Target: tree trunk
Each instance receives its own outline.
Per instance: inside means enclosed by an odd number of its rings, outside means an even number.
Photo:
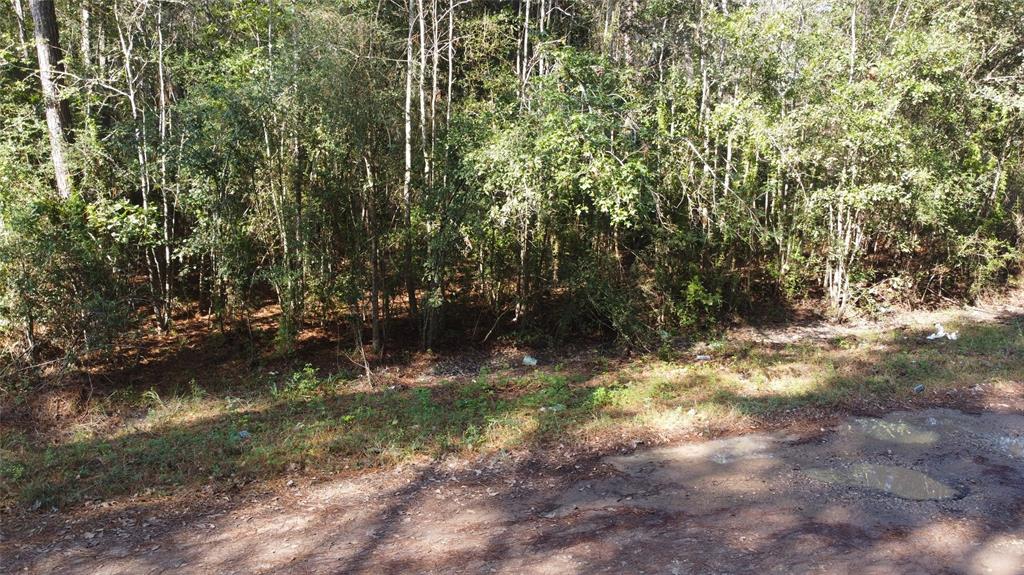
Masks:
[[[156,257],[158,268],[158,278],[161,282],[162,315],[159,319],[161,327],[164,331],[169,330],[173,315],[172,306],[173,301],[172,286],[172,251],[171,247],[173,230],[172,223],[172,207],[168,197],[167,154],[167,142],[169,127],[166,76],[166,70],[164,62],[163,4],[158,2],[157,25],[158,47],[159,130],[160,144],[160,187],[162,214],[162,230],[163,238],[162,260]],[[87,13],[83,5],[83,22],[87,22]],[[87,42],[83,40],[83,49]]]
[[[450,127],[453,83],[454,49],[454,24],[455,0],[449,0],[448,27],[447,66],[446,112],[445,125],[446,132]],[[448,145],[446,137],[446,158]],[[447,177],[447,170],[445,175]]]
[[[46,109],[46,116],[58,194],[65,199],[71,196],[71,182],[65,158],[65,144],[68,139],[71,120],[68,104],[60,95],[61,77],[64,71],[54,4],[53,0],[31,0],[30,8],[35,29],[35,36],[42,92]]]
[[[527,0],[525,5],[523,25],[522,60],[522,65],[520,83],[521,102],[525,104],[526,94],[526,85],[528,81],[530,68],[529,41],[530,11],[531,13],[531,1]]]
[[[412,165],[412,101],[413,51],[413,37],[416,20],[414,0],[409,0],[408,7],[408,20],[406,81],[404,115],[405,145],[405,166],[403,184],[403,191],[404,243],[404,272],[407,291],[410,316],[414,317],[417,313],[415,288],[412,273],[411,230],[411,187]]]
[[[12,4],[17,24],[20,50],[19,56],[27,61],[29,58],[29,53],[25,27],[25,18],[21,0],[12,0]]]
[[[857,6],[855,2],[851,9],[850,38],[849,69],[849,79],[851,83],[854,78],[856,59],[857,44],[856,37],[856,26]]]
[[[427,38],[423,0],[418,0],[419,14],[419,54],[420,58],[418,82],[421,143],[421,150],[423,158],[423,185],[429,187],[431,182],[431,163],[429,142],[426,98],[427,50],[426,42]]]
[[[432,27],[431,66],[432,70],[431,77],[430,108],[430,138],[429,155],[430,163],[433,164],[435,155],[436,137],[436,117],[438,94],[438,83],[440,36],[438,18],[438,5],[437,0],[433,0],[432,5]],[[431,176],[430,186],[433,187],[433,172]]]
[[[91,66],[91,12],[90,1],[84,0],[80,8],[80,56],[82,64],[87,71]]]
[[[149,154],[147,146],[147,140],[145,108],[141,104],[136,87],[137,77],[133,71],[132,62],[134,55],[134,39],[131,35],[130,23],[121,21],[121,15],[115,9],[114,18],[118,33],[118,39],[121,50],[126,89],[125,95],[128,101],[133,125],[133,134],[139,171],[140,198],[143,209],[148,209],[150,193],[152,188],[152,180],[149,170]],[[148,247],[144,249],[148,276],[150,281],[150,287],[153,298],[152,307],[160,328],[164,330],[164,300],[161,296],[162,292],[162,284],[156,247]]]
[[[447,133],[450,128],[452,99],[454,61],[454,22],[455,0],[449,0],[448,21],[447,67],[447,86],[445,96],[446,100],[445,109],[445,132]],[[450,144],[446,136],[445,145],[445,155],[444,184],[447,184],[447,178],[449,170],[450,157]]]
[[[370,240],[371,291],[371,309],[372,343],[374,353],[379,354],[382,348],[381,328],[379,304],[380,287],[379,266],[379,246],[376,216],[376,194],[372,168],[368,157],[364,155],[363,159],[366,172],[366,197],[365,204],[367,229]]]

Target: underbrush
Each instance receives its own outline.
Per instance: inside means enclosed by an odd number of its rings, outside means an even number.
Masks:
[[[662,438],[737,429],[810,410],[818,412],[893,407],[920,400],[941,403],[953,392],[981,384],[1020,385],[1024,379],[1024,318],[1016,316],[994,324],[972,324],[953,318],[946,330],[959,332],[960,339],[928,341],[927,325],[798,344],[770,345],[724,340],[706,345],[708,360],[696,361],[692,350],[678,350],[621,364],[598,360],[586,365],[519,367],[467,377],[374,388],[340,374],[323,373],[309,365],[289,373],[259,372],[243,386],[225,390],[197,378],[171,395],[153,389],[123,391],[92,401],[93,419],[106,417],[107,426],[72,422],[59,438],[45,437],[28,428],[4,427],[0,440],[0,493],[3,503],[45,508],[70,506],[84,501],[196,488],[210,483],[227,486],[268,479],[294,472],[326,474],[386,467],[417,459],[532,448],[558,444],[600,448],[622,445],[652,436]]]

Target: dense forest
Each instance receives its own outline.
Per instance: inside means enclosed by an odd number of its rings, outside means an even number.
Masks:
[[[1018,275],[1024,252],[1024,3],[1016,0],[168,0],[5,0],[0,9],[0,319],[5,360],[28,363],[97,350],[139,326],[168,331],[182,314],[202,314],[218,329],[244,332],[247,318],[270,300],[280,307],[275,345],[286,353],[305,324],[330,322],[358,343],[380,350],[399,341],[428,349],[446,340],[485,340],[497,325],[563,337],[601,332],[642,348],[726,318],[817,300],[838,314],[946,299],[969,299]]]

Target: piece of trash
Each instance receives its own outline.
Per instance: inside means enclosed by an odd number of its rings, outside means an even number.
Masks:
[[[522,361],[523,365],[528,366],[535,366],[538,364],[538,360],[534,357],[530,355],[526,355]]]
[[[935,323],[936,332],[926,337],[930,340],[939,339],[945,337],[946,335],[944,328],[941,323]]]
[[[288,480],[286,484],[287,487],[291,487],[295,485],[295,481],[293,480]]]
[[[709,361],[713,358],[710,355],[702,354],[696,356],[696,361]]]
[[[939,323],[935,323],[936,332],[927,336],[927,340],[932,340],[944,338],[944,337],[950,340],[954,340],[954,341],[958,339],[958,332],[953,332],[949,333],[945,332],[943,325]]]
[[[922,384],[917,384],[913,389],[914,393],[918,393],[917,394],[921,393],[925,390],[925,386]]]
[[[246,430],[241,430],[243,431],[239,431],[237,435],[240,440],[246,440],[251,439],[251,434],[250,432]]]
[[[688,410],[687,415],[692,417],[692,416],[696,415],[697,411],[695,408],[692,408]]]
[[[540,410],[542,412],[559,412],[565,409],[565,404],[555,404],[551,406],[545,407],[541,407]]]

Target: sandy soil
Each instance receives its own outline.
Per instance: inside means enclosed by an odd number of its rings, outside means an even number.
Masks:
[[[129,503],[89,509],[72,515],[36,514],[35,526],[16,525],[2,542],[4,572],[85,574],[142,573],[790,573],[954,573],[1006,575],[1024,573],[1024,417],[1017,408],[969,414],[947,409],[892,413],[881,419],[851,417],[830,428],[745,435],[580,459],[569,454],[541,461],[524,454],[407,468],[348,480],[306,480],[273,490],[204,495],[188,500]]]

